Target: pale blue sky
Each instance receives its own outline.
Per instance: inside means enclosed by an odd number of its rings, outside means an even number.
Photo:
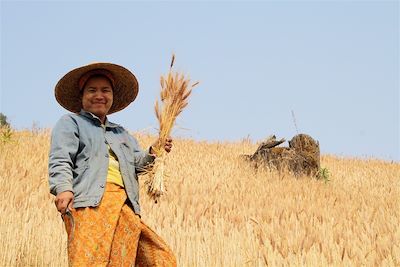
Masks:
[[[322,153],[343,156],[372,157],[400,161],[399,130],[399,1],[326,1],[206,2],[199,2],[67,1],[63,2],[1,1],[1,78],[0,111],[8,116],[15,128],[31,128],[33,121],[41,127],[52,127],[60,116],[66,112],[54,99],[54,87],[59,78],[73,68],[96,61],[112,62],[125,66],[134,72],[139,81],[140,91],[137,100],[126,109],[109,118],[133,131],[149,130],[154,133],[157,124],[153,110],[154,102],[159,92],[159,76],[167,71],[172,51],[177,55],[176,67],[201,82],[191,97],[189,105],[178,120],[179,128],[173,135],[212,141],[236,141],[248,137],[256,142],[272,134],[289,139],[296,133],[291,111],[294,111],[299,132],[307,133],[319,140]]]

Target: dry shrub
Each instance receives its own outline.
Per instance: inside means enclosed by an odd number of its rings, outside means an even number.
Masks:
[[[251,161],[256,168],[261,167],[266,167],[270,169],[286,172],[287,171],[292,173],[297,176],[305,175],[310,176],[318,176],[320,168],[320,152],[319,143],[310,136],[305,134],[298,134],[289,141],[289,147],[277,147],[285,141],[284,139],[277,141],[275,136],[271,136],[265,141],[261,143],[253,155],[245,155],[244,158]]]

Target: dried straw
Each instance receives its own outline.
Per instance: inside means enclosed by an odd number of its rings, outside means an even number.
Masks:
[[[148,187],[148,194],[157,202],[162,195],[166,192],[166,188],[164,182],[167,175],[166,172],[166,153],[164,148],[166,143],[167,138],[169,138],[176,119],[178,116],[188,104],[188,99],[193,89],[199,82],[190,85],[190,79],[186,78],[184,74],[175,72],[172,69],[175,59],[175,55],[173,55],[171,62],[170,69],[167,75],[160,78],[161,90],[160,94],[161,98],[161,104],[157,99],[155,103],[155,112],[159,125],[159,138],[157,143],[153,148],[156,155],[155,161],[148,172],[148,179],[146,183]]]

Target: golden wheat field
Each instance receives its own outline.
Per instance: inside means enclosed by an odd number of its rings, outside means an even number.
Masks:
[[[165,239],[177,256],[179,266],[400,266],[400,164],[368,159],[347,159],[326,155],[322,155],[321,166],[330,169],[330,182],[307,178],[295,178],[288,174],[271,172],[263,170],[255,171],[240,160],[239,155],[253,153],[258,145],[246,140],[234,143],[212,143],[181,139],[174,139],[174,150],[169,155],[167,165],[170,175],[168,182],[168,193],[157,205],[148,198],[143,187],[141,193],[142,219]],[[1,266],[67,266],[66,237],[62,221],[53,203],[54,198],[48,193],[47,170],[47,160],[49,145],[49,130],[15,131],[11,139],[0,143],[0,262]],[[150,145],[156,138],[138,133],[137,137],[143,147]]]

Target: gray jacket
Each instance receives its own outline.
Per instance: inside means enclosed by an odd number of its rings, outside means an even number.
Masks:
[[[105,184],[108,171],[109,155],[107,144],[109,145],[117,157],[120,165],[120,170],[128,197],[131,202],[136,214],[140,214],[139,199],[138,173],[143,170],[146,166],[154,161],[154,157],[147,152],[140,149],[136,139],[129,134],[125,129],[118,125],[110,122],[106,119],[104,128],[97,116],[83,110],[78,114],[69,114],[65,115],[60,119],[52,130],[50,151],[49,156],[49,178],[50,192],[55,195],[65,191],[71,191],[74,195],[74,208],[85,207],[89,206],[94,207],[98,206],[104,193]]]

